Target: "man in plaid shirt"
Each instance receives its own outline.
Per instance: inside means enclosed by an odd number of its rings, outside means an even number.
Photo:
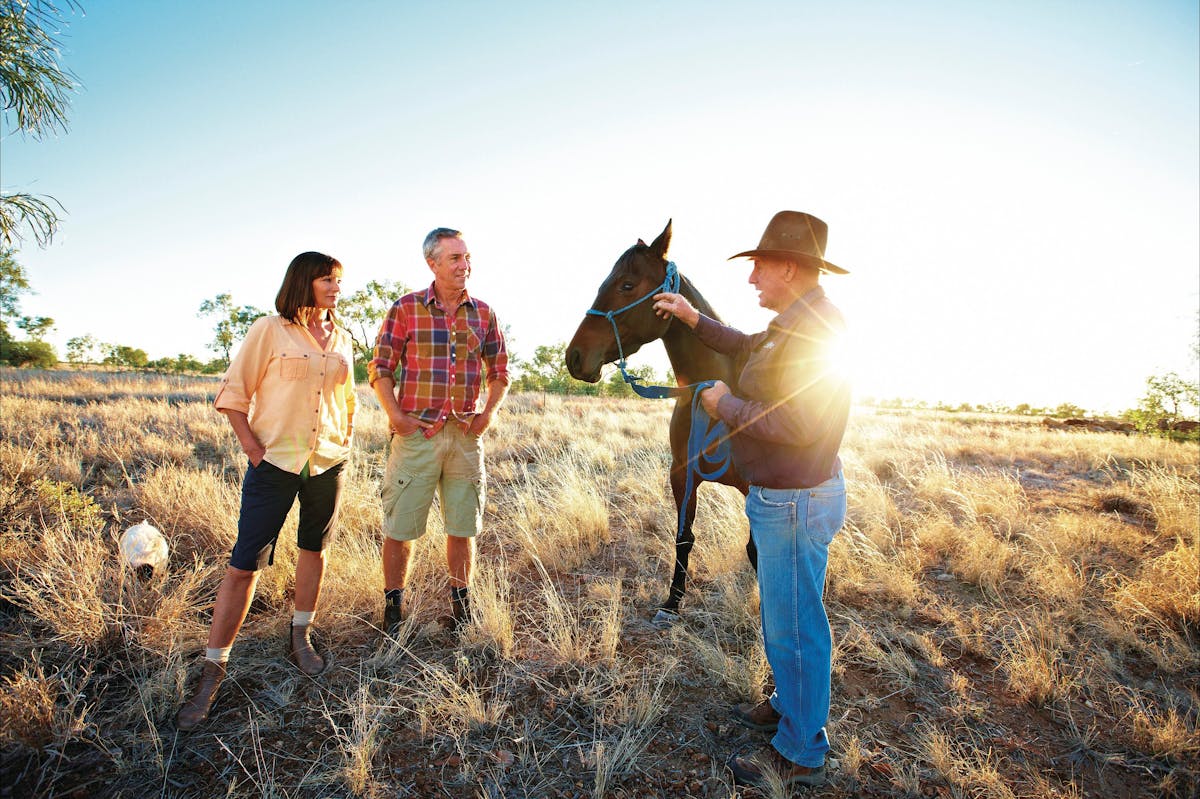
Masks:
[[[453,630],[469,616],[468,592],[475,554],[474,537],[481,531],[486,482],[481,438],[508,392],[507,351],[501,327],[491,307],[465,290],[471,271],[471,256],[459,231],[438,227],[424,238],[424,257],[435,278],[430,287],[405,295],[395,302],[381,326],[369,368],[369,380],[390,422],[390,448],[382,492],[384,522],[383,563],[385,598],[384,631],[396,637],[404,620],[403,595],[408,576],[413,542],[424,534],[435,490],[439,491],[446,535],[452,611],[445,624]],[[482,411],[476,406],[486,373],[487,395]]]

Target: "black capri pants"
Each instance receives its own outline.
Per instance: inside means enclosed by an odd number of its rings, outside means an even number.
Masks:
[[[243,485],[237,538],[230,557],[230,566],[247,571],[257,571],[272,563],[278,536],[295,499],[299,496],[300,504],[297,545],[302,550],[321,552],[332,538],[338,515],[344,461],[313,477],[307,476],[307,468],[299,475],[288,472],[264,460],[256,467],[248,463]]]

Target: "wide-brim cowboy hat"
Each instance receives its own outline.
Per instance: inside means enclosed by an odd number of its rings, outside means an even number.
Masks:
[[[762,236],[757,248],[736,254],[729,259],[762,255],[794,259],[831,273],[848,274],[848,271],[826,260],[824,256],[827,240],[828,227],[824,221],[808,213],[784,210],[778,213],[772,218]]]

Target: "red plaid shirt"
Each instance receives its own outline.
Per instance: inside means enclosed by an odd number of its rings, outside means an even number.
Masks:
[[[454,317],[448,317],[431,284],[429,288],[404,295],[392,305],[381,327],[369,367],[369,380],[372,385],[381,377],[391,377],[396,383],[400,409],[434,425],[425,431],[427,437],[433,436],[451,416],[464,425],[475,412],[485,366],[488,384],[498,380],[508,384],[506,344],[495,313],[489,305],[465,293]]]

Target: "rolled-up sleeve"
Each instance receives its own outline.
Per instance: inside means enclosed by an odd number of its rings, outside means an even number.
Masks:
[[[348,446],[353,436],[355,415],[357,408],[357,398],[354,371],[353,351],[351,349],[349,375],[343,387],[344,400],[347,413],[346,438],[346,443]]]
[[[400,302],[398,301],[391,306],[381,326],[374,348],[373,357],[368,366],[368,379],[370,386],[381,377],[387,377],[395,380],[394,372],[402,354],[407,336],[407,319]]]
[[[249,414],[252,399],[269,365],[272,349],[272,325],[270,317],[262,317],[253,323],[246,337],[223,377],[214,400],[214,407],[220,411],[230,410]]]
[[[505,384],[510,383],[508,372],[508,359],[506,343],[500,323],[493,310],[487,333],[482,344],[482,356],[487,369],[486,383],[501,382]]]

